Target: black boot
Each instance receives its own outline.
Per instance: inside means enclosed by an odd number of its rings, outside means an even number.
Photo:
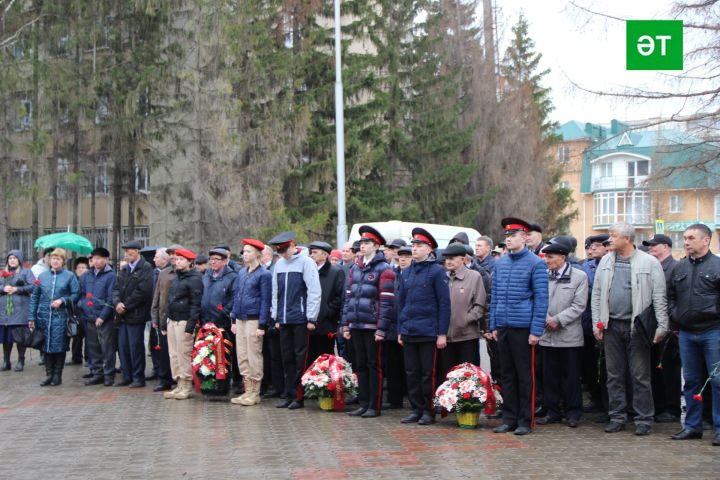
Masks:
[[[11,370],[11,366],[10,359],[12,348],[13,343],[3,343],[3,362],[1,368],[0,366],[0,371],[7,371]]]
[[[41,382],[40,386],[49,386],[53,379],[54,367],[54,363],[53,354],[45,354],[45,362],[44,362],[46,373],[46,379],[42,382]]]
[[[24,370],[24,366],[26,347],[18,345],[17,344],[18,354],[18,360],[14,369],[16,372],[20,372]]]
[[[61,353],[57,353],[53,354],[55,358],[54,361],[54,367],[52,379],[50,385],[53,386],[57,386],[62,384],[62,372],[64,367],[65,361],[65,352]]]

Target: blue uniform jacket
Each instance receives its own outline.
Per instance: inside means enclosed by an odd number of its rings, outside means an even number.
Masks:
[[[447,334],[451,314],[448,280],[445,270],[435,262],[435,258],[431,257],[421,263],[413,262],[411,266],[401,272],[398,288],[397,306],[398,310],[398,333],[403,337],[434,337]]]
[[[271,304],[272,284],[272,275],[264,266],[260,265],[253,272],[249,272],[247,267],[241,269],[237,276],[234,288],[234,300],[232,309],[231,318],[235,319],[246,320],[251,316],[259,316],[259,327],[263,328],[268,325]]]
[[[116,272],[107,264],[104,269],[98,273],[94,268],[85,273],[79,280],[81,289],[81,300],[80,304],[81,318],[86,321],[94,321],[98,318],[108,321],[113,319],[114,310],[112,306],[112,290],[115,284],[116,278]],[[92,302],[92,307],[87,303]]]

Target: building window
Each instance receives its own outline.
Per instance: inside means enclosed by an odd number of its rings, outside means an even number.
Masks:
[[[600,166],[601,172],[601,177],[612,177],[612,162],[607,161],[609,162],[602,162]]]
[[[557,157],[559,162],[564,164],[569,162],[570,157],[569,152],[569,147],[566,145],[561,145],[558,149]]]
[[[672,213],[681,213],[683,209],[682,201],[682,197],[678,195],[671,195],[670,198],[669,212]]]
[[[8,246],[9,250],[21,250],[26,261],[32,258],[33,246],[32,238],[29,229],[11,229],[8,233],[8,239],[9,241]]]
[[[95,229],[89,228],[82,228],[81,232],[83,236],[87,238],[95,247],[101,247],[108,248],[108,237],[109,231],[108,227],[96,227]]]
[[[14,118],[13,122],[15,131],[20,132],[28,129],[32,127],[33,109],[33,105],[31,100],[24,94],[21,95],[16,106],[16,110],[10,114],[14,114]]]
[[[627,187],[631,188],[644,181],[645,181],[649,173],[649,160],[639,160],[637,161],[628,162],[628,182]]]
[[[673,244],[672,249],[675,250],[683,250],[684,248],[684,244],[683,233],[685,232],[668,232],[668,235],[671,239]]]
[[[568,181],[560,181],[557,186],[558,190],[561,189],[570,189],[570,182]]]
[[[629,192],[604,192],[594,194],[594,214],[593,221],[594,225],[611,225],[618,222],[626,222],[635,225],[646,225],[650,224],[650,196],[649,192],[639,191],[631,191]]]
[[[85,177],[84,193],[87,195],[92,195],[93,182],[96,196],[103,196],[108,194],[109,189],[107,159],[102,156],[96,159],[96,163],[94,167],[95,176],[92,179],[92,170],[87,170]]]
[[[70,187],[69,180],[69,163],[67,159],[63,158],[59,158],[57,161],[57,180],[55,192],[57,193],[55,198],[60,199],[68,198],[69,194]]]
[[[23,163],[21,166],[15,169],[15,179],[18,184],[22,187],[26,188],[30,186],[30,173],[27,164]]]
[[[720,195],[716,195],[714,200],[715,208],[715,222],[716,226],[720,226]]]
[[[145,167],[141,167],[137,166],[135,170],[135,188],[136,192],[148,194],[150,190],[150,179],[149,170]]]
[[[131,240],[139,241],[142,245],[144,247],[148,245],[149,237],[149,226],[135,226],[135,232],[133,238],[128,237],[129,227],[122,227],[121,234],[121,243],[123,244]]]

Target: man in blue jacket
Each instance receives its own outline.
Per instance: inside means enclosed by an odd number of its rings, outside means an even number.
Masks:
[[[272,299],[271,316],[280,332],[281,351],[285,376],[285,391],[287,398],[276,406],[280,408],[297,409],[304,407],[303,390],[300,384],[301,377],[307,367],[308,333],[316,328],[320,308],[321,292],[318,269],[313,260],[300,252],[295,245],[295,232],[282,232],[267,243],[274,246],[279,256],[272,274]]]
[[[412,231],[412,250],[413,264],[401,273],[398,288],[398,341],[404,348],[404,359],[407,382],[408,396],[413,412],[402,419],[402,423],[417,423],[421,425],[429,425],[435,422],[433,399],[435,388],[434,382],[436,377],[437,349],[446,348],[450,316],[450,296],[446,272],[436,261],[432,252],[438,245],[435,239],[427,230],[415,227]]]
[[[508,253],[497,261],[492,279],[492,289],[490,313],[490,328],[493,338],[497,340],[501,367],[500,383],[503,397],[503,424],[494,429],[495,434],[514,431],[515,435],[530,434],[533,418],[535,388],[533,372],[535,347],[543,334],[548,306],[548,276],[545,263],[525,246],[530,224],[518,218],[509,217],[502,220]]]
[[[102,384],[109,386],[113,385],[115,373],[116,345],[116,331],[113,319],[112,292],[116,279],[116,274],[108,264],[110,254],[107,249],[99,247],[90,252],[94,268],[80,278],[81,294],[81,310],[82,320],[86,325],[86,339],[92,377],[85,382],[87,386]]]

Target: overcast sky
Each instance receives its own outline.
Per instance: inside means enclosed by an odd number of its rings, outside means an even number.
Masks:
[[[571,120],[607,123],[614,118],[621,120],[634,120],[672,114],[679,109],[676,102],[630,103],[626,100],[615,101],[606,97],[598,98],[573,88],[572,82],[593,90],[618,90],[624,87],[648,87],[658,90],[673,90],[673,86],[666,73],[631,71],[625,70],[625,22],[589,15],[575,8],[568,1],[556,0],[494,0],[498,9],[498,28],[500,32],[502,54],[511,36],[511,26],[517,22],[519,11],[523,11],[530,25],[530,35],[536,44],[536,50],[543,54],[542,67],[551,69],[546,82],[552,89],[552,97],[555,108],[551,118],[561,123]],[[672,19],[669,13],[671,1],[666,0],[577,0],[579,4],[594,10],[622,18],[635,19]]]

